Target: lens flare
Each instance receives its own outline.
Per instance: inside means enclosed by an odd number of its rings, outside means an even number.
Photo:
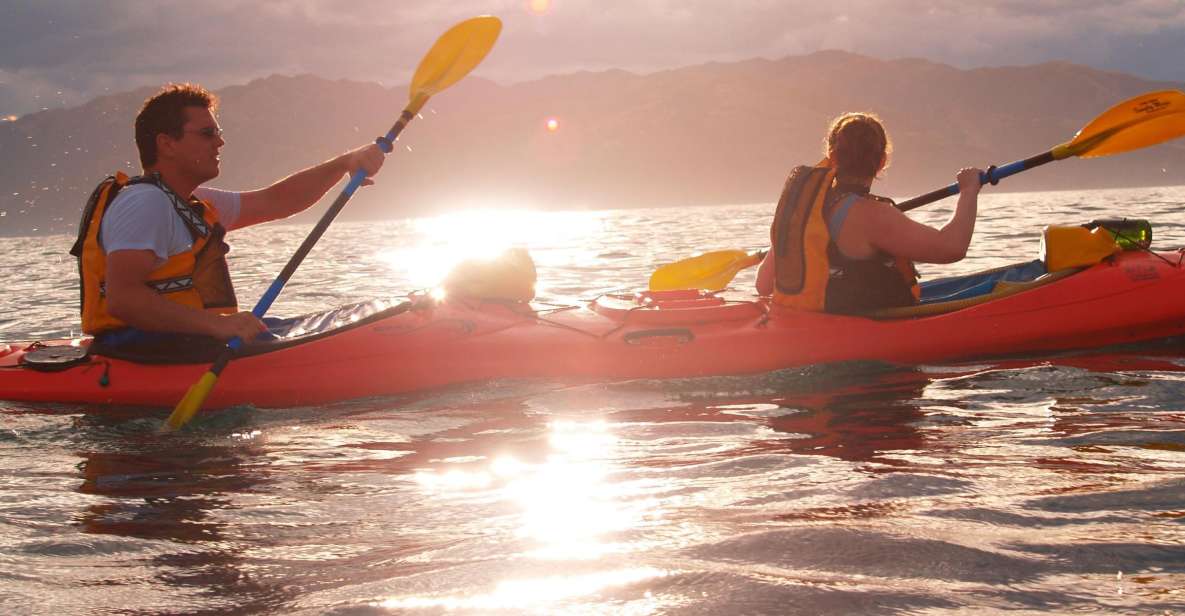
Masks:
[[[552,5],[551,0],[527,0],[527,7],[530,12],[537,15],[543,15],[551,11]]]

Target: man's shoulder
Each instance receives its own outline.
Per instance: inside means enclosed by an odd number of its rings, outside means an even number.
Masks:
[[[194,196],[207,202],[214,207],[218,215],[219,220],[226,228],[231,229],[235,228],[235,224],[239,218],[241,209],[241,193],[237,191],[230,191],[211,187],[201,186],[194,191]]]
[[[195,188],[193,195],[201,199],[211,199],[235,195],[240,195],[241,191],[235,191],[202,185]]]
[[[132,202],[140,203],[159,202],[169,205],[169,200],[163,191],[158,187],[150,183],[134,183],[126,186],[119,190],[112,202],[113,206],[115,203]]]
[[[162,219],[174,209],[171,202],[161,189],[151,184],[141,184],[137,183],[123,187],[107,207],[105,219],[111,219],[128,217]]]

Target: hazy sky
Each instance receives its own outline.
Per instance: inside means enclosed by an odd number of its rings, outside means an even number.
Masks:
[[[276,73],[313,74],[403,84],[435,37],[456,21],[477,14],[496,14],[504,20],[504,31],[496,48],[475,74],[506,83],[586,69],[622,68],[639,72],[707,62],[803,54],[822,49],[842,49],[883,58],[921,57],[962,67],[1013,65],[1062,60],[1159,79],[1185,82],[1185,0],[373,0],[0,0],[0,117],[81,102],[100,94],[171,81],[195,81],[217,88]]]

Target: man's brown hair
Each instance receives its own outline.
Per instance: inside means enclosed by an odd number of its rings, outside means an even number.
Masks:
[[[188,107],[199,107],[215,112],[218,104],[218,98],[203,87],[190,83],[178,84],[171,83],[165,86],[157,93],[145,101],[135,120],[134,128],[135,138],[142,166],[146,167],[156,164],[158,155],[156,144],[156,136],[163,133],[179,140],[183,135],[183,128],[187,118],[184,109]]]

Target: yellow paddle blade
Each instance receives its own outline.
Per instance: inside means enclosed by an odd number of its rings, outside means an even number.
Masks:
[[[1185,93],[1173,89],[1146,93],[1113,106],[1080,130],[1073,140],[1054,149],[1055,160],[1070,156],[1090,158],[1121,153],[1154,145],[1185,135]]]
[[[179,429],[189,422],[201,407],[217,382],[218,376],[212,372],[208,371],[193,385],[188,390],[186,394],[166,420],[166,428],[171,431]]]
[[[764,253],[751,254],[742,250],[733,249],[709,252],[658,267],[649,280],[649,289],[653,291],[684,289],[701,289],[715,291],[726,288],[739,271],[756,264],[762,260]]]
[[[479,16],[460,22],[441,35],[421,61],[411,82],[409,96],[412,102],[408,109],[415,113],[429,97],[452,85],[473,70],[489,52],[499,36],[502,26],[500,19],[493,16]]]

